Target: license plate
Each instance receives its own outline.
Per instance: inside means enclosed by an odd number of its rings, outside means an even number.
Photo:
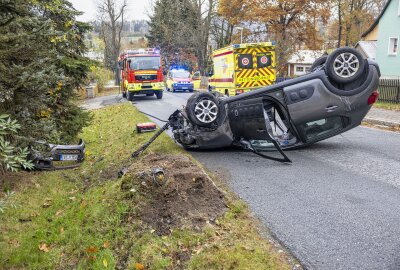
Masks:
[[[142,86],[151,86],[151,83],[143,83]]]
[[[78,155],[60,155],[60,160],[63,161],[74,161],[78,160]]]
[[[188,89],[188,87],[182,87],[182,89]]]

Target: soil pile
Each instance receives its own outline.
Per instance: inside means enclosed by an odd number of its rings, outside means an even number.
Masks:
[[[182,228],[186,227],[199,230],[208,222],[213,223],[215,219],[226,211],[227,207],[223,193],[217,188],[207,174],[199,167],[192,162],[187,156],[165,155],[159,155],[151,154],[144,158],[140,163],[141,165],[134,164],[130,169],[131,173],[122,183],[122,189],[126,190],[139,184],[138,191],[132,190],[144,197],[138,208],[140,220],[155,230],[158,235],[167,235],[175,228]],[[163,169],[164,177],[161,177],[161,181],[154,181],[151,171],[157,168]]]

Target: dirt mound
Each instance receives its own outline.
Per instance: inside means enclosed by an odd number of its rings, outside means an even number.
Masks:
[[[138,192],[145,198],[139,207],[139,216],[142,221],[153,229],[159,235],[165,235],[170,233],[172,229],[187,227],[199,230],[207,221],[214,222],[216,218],[226,211],[227,207],[225,201],[223,193],[218,189],[207,175],[186,156],[166,155],[159,155],[151,154],[139,163],[147,166],[139,169],[137,164],[131,167],[130,179],[140,184]],[[164,172],[163,186],[154,182],[150,170],[153,168],[162,168]],[[125,180],[122,184],[122,188],[126,190],[130,186]]]

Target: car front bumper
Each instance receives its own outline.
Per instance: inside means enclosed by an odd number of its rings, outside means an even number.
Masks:
[[[186,90],[193,91],[194,87],[193,84],[173,84],[172,86],[173,90],[177,90],[186,91]]]

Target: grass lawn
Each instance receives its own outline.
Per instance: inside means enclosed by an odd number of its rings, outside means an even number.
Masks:
[[[149,121],[128,103],[108,107],[93,112],[94,118],[92,124],[83,131],[82,138],[86,141],[87,157],[81,168],[66,171],[21,173],[8,176],[2,187],[0,199],[4,212],[0,212],[0,269],[236,269],[289,269],[293,268],[284,252],[280,252],[258,234],[257,221],[251,217],[245,204],[226,191],[223,184],[216,179],[212,179],[219,188],[215,187],[210,179],[203,175],[204,170],[166,135],[162,135],[138,160],[128,162],[128,158],[133,151],[147,140],[152,134],[137,135],[134,131],[135,123]],[[160,187],[153,185],[137,173],[156,165],[165,168],[167,183]],[[131,172],[118,180],[117,173],[120,168],[132,164]],[[14,195],[5,196],[5,191],[15,191]],[[211,195],[216,199],[208,200]]]
[[[385,109],[389,110],[400,111],[400,104],[386,103],[382,102],[378,102],[374,104],[374,107],[379,108]]]

